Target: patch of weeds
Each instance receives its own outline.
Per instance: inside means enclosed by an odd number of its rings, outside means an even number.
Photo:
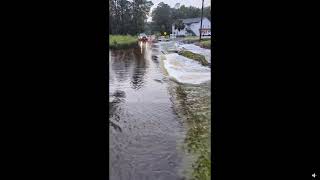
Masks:
[[[204,66],[208,66],[209,64],[207,60],[206,61],[205,56],[198,54],[188,51],[180,51],[178,54],[188,58],[191,59],[198,61],[198,62]]]

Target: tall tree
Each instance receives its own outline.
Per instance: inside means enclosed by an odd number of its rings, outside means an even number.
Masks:
[[[162,2],[160,3],[159,3],[157,7],[153,10],[152,15],[152,19],[162,32],[171,32],[171,26],[173,22],[171,13],[172,11],[169,5]]]
[[[115,5],[114,0],[109,0],[109,30],[110,34],[114,34],[114,26],[113,28],[114,20],[114,15],[115,17],[114,13],[115,11],[114,8],[115,10]]]
[[[132,2],[127,0],[109,0],[109,29],[111,34],[128,34],[135,35],[139,32],[142,32],[144,29],[145,20],[146,20],[151,7],[154,4],[150,1],[146,0],[133,0]]]
[[[203,12],[203,16],[206,17],[211,21],[211,6],[207,6],[209,7],[204,7]]]
[[[185,25],[184,25],[182,20],[178,19],[177,21],[176,19],[175,25],[175,29],[179,29],[177,30],[179,31],[185,28]]]
[[[119,23],[121,26],[121,28],[119,30],[119,34],[124,34],[128,33],[128,29],[130,28],[131,23],[130,21],[132,12],[131,9],[131,2],[126,0],[117,0],[119,1],[119,5],[121,9],[120,11],[119,9]]]
[[[147,19],[147,15],[148,15],[153,4],[152,1],[144,0],[133,0],[132,4],[133,14],[132,13],[133,19],[133,26],[132,30],[134,34],[136,34],[143,31],[144,29],[145,20]]]

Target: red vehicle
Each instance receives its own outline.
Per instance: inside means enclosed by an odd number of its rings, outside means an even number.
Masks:
[[[146,34],[142,33],[141,33],[138,38],[140,42],[141,41],[148,41],[148,38]]]

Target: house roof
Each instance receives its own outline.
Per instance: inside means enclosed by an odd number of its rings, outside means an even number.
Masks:
[[[191,18],[185,19],[181,19],[185,25],[186,24],[197,23],[201,21],[201,17],[197,17],[199,18]],[[206,17],[203,17],[204,20]]]

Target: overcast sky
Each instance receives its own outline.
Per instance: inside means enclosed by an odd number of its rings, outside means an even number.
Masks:
[[[188,6],[201,7],[202,5],[202,0],[151,0],[153,3],[154,4],[151,9],[152,10],[157,7],[160,2],[163,2],[167,4],[171,7],[174,7],[176,3],[180,3],[180,6],[184,5],[188,7]],[[204,7],[209,6],[211,2],[210,0],[204,0]],[[149,16],[148,21],[151,21],[152,18],[150,17]]]

